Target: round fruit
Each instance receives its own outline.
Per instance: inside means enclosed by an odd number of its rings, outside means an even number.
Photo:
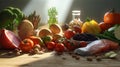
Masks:
[[[99,22],[99,27],[101,28],[102,32],[109,29],[111,26],[112,28],[112,24],[108,24],[108,23],[101,22],[100,24]]]
[[[106,12],[104,16],[104,21],[105,23],[114,24],[112,25],[116,24],[120,24],[120,14],[116,12],[113,10],[112,11]]]
[[[53,41],[46,43],[48,50],[54,50],[56,44],[54,43],[56,42],[51,42]]]
[[[11,31],[5,29],[1,29],[3,30],[0,30],[0,43],[1,41],[0,45],[1,44],[3,48],[8,49],[13,49],[18,48],[19,45],[21,40],[19,40],[21,39],[17,36]]]
[[[65,47],[68,48],[66,49],[70,51],[75,49],[76,48],[76,44],[75,46],[74,44],[69,42],[70,41],[65,40],[64,45],[65,43]]]
[[[28,52],[33,49],[34,44],[32,40],[30,39],[25,39],[22,41],[21,42],[19,46],[20,49],[24,52]]]
[[[64,32],[64,36],[68,39],[72,38],[75,34],[75,32],[69,29],[65,31]]]
[[[76,33],[81,33],[81,29],[80,26],[76,25],[75,26],[74,24],[73,29]]]
[[[63,43],[57,43],[55,47],[55,51],[60,52],[61,52],[65,51],[65,47]]]

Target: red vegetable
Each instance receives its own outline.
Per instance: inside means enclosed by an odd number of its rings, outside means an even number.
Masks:
[[[49,42],[46,43],[48,50],[54,50],[56,44],[54,43],[56,42],[51,42],[53,41]]]
[[[64,32],[64,36],[68,39],[69,39],[75,35],[75,32],[69,29],[65,31]]]
[[[64,42],[65,46],[67,49],[68,50],[70,51],[75,49],[76,48],[76,44],[75,46],[74,44],[69,42],[70,41],[65,40]]]
[[[13,49],[18,48],[19,45],[21,40],[20,39],[19,37],[15,35],[16,34],[12,32],[12,31],[4,29],[3,29],[1,30],[0,31],[0,43],[4,49]]]
[[[55,51],[60,52],[61,52],[65,51],[65,47],[63,43],[57,43],[55,47]]]
[[[102,22],[100,22],[99,25],[100,29],[101,27],[102,32],[108,29],[114,25],[108,23]]]
[[[112,25],[116,24],[120,24],[120,13],[115,12],[114,9],[113,10],[105,13],[104,17],[104,21],[105,23],[114,24]]]
[[[20,49],[24,52],[28,52],[33,49],[34,43],[31,39],[25,39],[22,41],[21,42],[19,46]]]

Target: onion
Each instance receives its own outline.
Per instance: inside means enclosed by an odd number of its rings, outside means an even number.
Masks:
[[[11,31],[4,29],[3,28],[0,32],[1,33],[0,36],[1,41],[0,41],[3,48],[8,49],[13,49],[18,48],[19,45],[21,40],[20,39],[19,37],[15,35],[16,34]]]

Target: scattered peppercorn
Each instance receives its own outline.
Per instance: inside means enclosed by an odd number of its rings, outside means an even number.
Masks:
[[[97,62],[98,61],[102,61],[102,58],[100,57],[96,57]]]
[[[86,61],[92,61],[94,60],[90,57],[85,58],[88,60]]]

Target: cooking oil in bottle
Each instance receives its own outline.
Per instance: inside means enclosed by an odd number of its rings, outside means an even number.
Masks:
[[[75,26],[77,26],[81,28],[81,27],[83,23],[80,18],[80,12],[81,14],[80,10],[73,10],[72,13],[72,21],[70,21],[69,25],[71,29]]]

